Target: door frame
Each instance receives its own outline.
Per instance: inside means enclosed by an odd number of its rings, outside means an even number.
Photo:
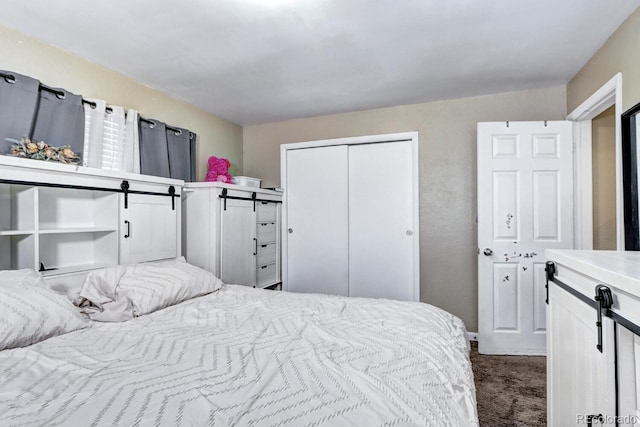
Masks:
[[[622,93],[622,72],[615,75],[567,116],[567,120],[574,122],[574,197],[575,211],[574,234],[574,249],[592,250],[593,246],[592,147],[592,119],[613,105],[615,105],[615,142],[616,176],[616,232],[617,250],[624,250],[624,210],[622,192],[622,158],[621,135]]]
[[[284,189],[282,197],[282,225],[281,232],[282,254],[282,289],[288,292],[288,266],[287,253],[288,249],[287,236],[288,225],[287,206],[287,151],[292,150],[342,145],[349,145],[396,142],[411,141],[413,154],[412,174],[414,183],[413,196],[413,230],[418,230],[418,238],[414,239],[414,279],[413,287],[414,301],[419,301],[420,288],[419,219],[419,158],[418,154],[419,140],[419,131],[407,132],[329,139],[281,144],[280,148],[281,172],[281,184]]]

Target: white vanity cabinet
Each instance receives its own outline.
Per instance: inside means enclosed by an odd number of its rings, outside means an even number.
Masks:
[[[226,283],[266,288],[281,284],[280,267],[280,243],[281,193],[264,189],[213,182],[211,183],[189,183],[185,186],[183,202],[183,253],[189,262],[213,273]]]
[[[128,174],[47,162],[0,156],[0,269],[17,269],[28,268],[39,270],[50,282],[67,275],[80,275],[87,271],[109,265],[172,258],[180,255],[181,207],[179,198],[183,181],[133,174]]]
[[[588,425],[590,421],[595,425],[640,425],[640,334],[640,252],[548,250],[546,254],[551,263],[548,285],[547,379],[548,425]]]

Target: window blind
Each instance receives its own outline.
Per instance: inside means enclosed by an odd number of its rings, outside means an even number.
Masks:
[[[102,169],[118,171],[122,169],[122,162],[125,134],[125,126],[124,113],[116,110],[121,110],[121,108],[111,107],[112,111],[105,114],[103,137],[102,156]]]

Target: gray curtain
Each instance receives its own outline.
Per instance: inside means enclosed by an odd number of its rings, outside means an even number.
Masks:
[[[81,97],[63,89],[51,89],[47,90],[40,87],[39,102],[31,139],[35,141],[43,141],[52,146],[69,145],[76,155],[83,159],[85,115]],[[57,92],[53,94],[50,90]]]
[[[190,133],[190,142],[189,140],[190,148],[190,182],[197,182],[196,171],[196,134],[191,132]]]
[[[140,116],[139,125],[140,168],[140,174],[151,175],[170,178],[170,172],[166,125],[160,121],[154,120],[144,119]]]
[[[34,118],[38,103],[38,90],[40,82],[35,79],[15,73],[6,71],[0,71],[4,75],[12,77],[7,78],[0,78],[0,154],[7,154],[11,152],[11,146],[25,136],[29,136],[32,128]]]
[[[170,174],[171,178],[180,179],[187,182],[191,181],[191,151],[189,133],[186,129],[175,128],[173,129],[167,129],[166,132],[169,158]]]

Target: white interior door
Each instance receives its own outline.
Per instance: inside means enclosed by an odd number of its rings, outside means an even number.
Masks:
[[[287,290],[294,292],[314,292],[348,296],[348,265],[349,261],[348,244],[348,188],[347,145],[338,146],[292,150],[287,151],[286,189],[287,229],[285,234],[287,241],[287,274],[284,285]]]
[[[359,297],[387,298],[399,300],[419,301],[419,285],[416,275],[415,267],[417,262],[415,241],[418,231],[414,219],[414,192],[413,149],[412,141],[354,145],[349,147],[349,295]],[[393,171],[393,178],[381,171]]]
[[[546,344],[545,264],[544,251],[548,248],[573,248],[573,206],[572,127],[571,122],[557,121],[553,122],[499,122],[478,124],[478,246],[479,352],[485,354],[545,354]]]
[[[220,262],[220,279],[226,283],[253,286],[256,282],[256,259],[257,251],[256,228],[256,214],[253,201],[228,199],[224,209],[224,203],[221,203]]]

